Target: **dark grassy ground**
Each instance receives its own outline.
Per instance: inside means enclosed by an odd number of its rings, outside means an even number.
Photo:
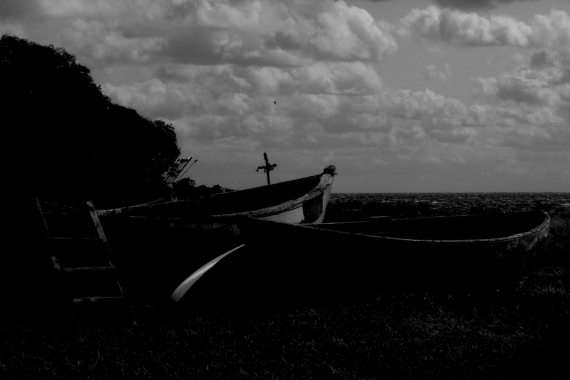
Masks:
[[[0,378],[175,378],[250,378],[273,379],[310,378],[390,379],[395,378],[566,378],[570,373],[570,215],[567,208],[543,202],[551,210],[552,221],[549,239],[538,249],[517,289],[474,294],[453,294],[397,291],[348,297],[324,304],[247,316],[210,316],[195,314],[181,314],[169,304],[135,305],[129,319],[116,325],[79,323],[55,307],[32,308],[5,322],[0,329]],[[431,215],[444,212],[414,200],[391,203],[372,199],[361,208],[349,198],[336,197],[331,200],[329,220],[355,214],[358,218],[373,215]],[[482,212],[491,212],[489,202],[478,205],[471,199],[471,206]],[[453,204],[448,213],[457,213],[457,202]],[[511,208],[525,208],[514,204]]]

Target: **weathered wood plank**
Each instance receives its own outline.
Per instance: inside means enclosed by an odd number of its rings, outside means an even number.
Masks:
[[[124,293],[118,276],[118,272],[113,262],[108,256],[111,250],[101,223],[91,201],[85,201],[90,218],[91,223],[82,225],[78,228],[91,230],[94,226],[98,237],[76,237],[52,236],[48,228],[48,222],[38,199],[34,197],[33,201],[36,212],[41,237],[46,243],[46,248],[50,253],[52,263],[59,276],[59,281],[62,292],[67,294],[75,303],[85,301],[120,300],[124,299]],[[69,257],[84,257],[88,262],[73,262]],[[58,231],[66,235],[65,224],[64,222]],[[60,261],[60,254],[64,262],[64,267]],[[74,221],[63,220],[68,224]],[[50,218],[58,214],[49,214]],[[98,260],[89,262],[94,258]],[[66,266],[64,260],[68,261]]]

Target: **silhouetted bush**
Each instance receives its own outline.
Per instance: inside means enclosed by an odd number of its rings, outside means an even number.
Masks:
[[[3,35],[0,40],[0,96],[3,151],[7,154],[6,167],[11,189],[18,195],[38,195],[52,198],[83,197],[87,195],[95,200],[97,206],[129,204],[150,200],[154,196],[164,195],[167,191],[162,175],[180,154],[173,127],[161,121],[154,121],[141,116],[132,109],[114,104],[102,92],[91,76],[89,69],[76,62],[76,58],[63,49],[52,46],[44,46],[9,35]]]
[[[189,178],[184,178],[174,183],[173,184],[173,198],[179,200],[183,200],[195,197],[225,192],[234,191],[230,189],[225,188],[219,185],[215,185],[210,187],[203,185],[196,186],[195,181]]]

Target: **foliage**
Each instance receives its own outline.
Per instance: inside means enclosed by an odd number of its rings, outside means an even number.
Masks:
[[[196,184],[195,180],[187,177],[179,180],[173,184],[174,189],[177,190],[181,190],[185,188],[190,189],[194,188]]]
[[[10,157],[8,170],[15,192],[53,197],[80,196],[88,195],[96,200],[97,205],[134,203],[147,200],[167,190],[162,175],[180,154],[173,127],[161,121],[153,121],[138,114],[134,110],[112,103],[95,83],[88,68],[76,62],[76,58],[63,49],[52,46],[44,46],[9,35],[3,35],[0,40],[0,101],[3,111],[2,115],[3,149]]]
[[[189,178],[183,178],[173,184],[173,194],[175,199],[181,200],[188,199],[194,197],[224,192],[233,191],[233,190],[224,188],[219,185],[215,185],[210,187],[204,185],[196,186],[195,181]]]
[[[195,181],[189,178],[182,178],[172,184],[173,194],[176,199],[186,199],[192,196],[196,189],[196,185]]]

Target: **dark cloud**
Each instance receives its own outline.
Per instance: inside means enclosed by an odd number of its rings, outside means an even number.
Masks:
[[[551,67],[558,67],[562,72],[561,77],[556,81],[552,81],[551,84],[556,85],[560,85],[570,83],[570,53],[568,53],[557,51],[541,50],[532,54],[530,61],[530,68],[535,69],[543,69]]]
[[[119,25],[113,29],[118,32],[124,37],[128,39],[135,38],[143,38],[156,37],[161,35],[165,31],[155,25],[148,23],[137,23],[135,24],[123,25]]]
[[[512,100],[518,103],[525,103],[531,105],[539,105],[543,102],[535,93],[523,87],[519,87],[515,85],[504,84],[506,85],[500,85],[497,92],[497,98],[501,100],[506,101]]]
[[[555,83],[557,84],[563,84],[570,83],[570,68],[569,68],[564,71],[562,76],[558,82]],[[570,96],[567,97],[567,102],[569,102],[570,104]],[[563,94],[562,96],[564,97]]]
[[[272,36],[267,37],[264,42],[265,47],[269,49],[275,49],[279,48],[288,51],[300,51],[303,47],[303,42],[295,40],[293,36],[285,34],[281,32],[277,32]]]
[[[547,51],[543,50],[536,52],[531,56],[530,63],[531,68],[536,68],[548,66],[553,66],[553,62],[554,60],[551,53]]]
[[[452,8],[467,11],[476,11],[483,10],[483,11],[495,9],[499,5],[504,4],[508,4],[519,1],[541,1],[539,0],[431,0],[436,4],[442,7],[448,8]],[[385,2],[392,1],[394,0],[367,0],[373,2]]]
[[[196,28],[188,28],[167,38],[167,44],[161,51],[161,55],[166,58],[169,62],[188,64],[209,65],[226,64],[230,63],[241,67],[258,66],[288,67],[293,65],[286,62],[280,62],[278,57],[274,58],[266,55],[259,56],[251,55],[247,56],[248,49],[239,50],[235,53],[226,54],[227,51],[216,45],[216,41],[220,38],[217,30],[204,28],[194,27]],[[266,48],[272,44],[266,44]]]
[[[198,7],[196,3],[192,1],[184,2],[179,4],[175,4],[174,2],[170,3],[168,7],[166,7],[166,11],[165,16],[167,20],[176,21],[183,20],[196,14]]]
[[[17,19],[27,15],[33,14],[37,13],[37,5],[35,1],[23,0],[2,0],[0,3],[0,20],[9,19]]]
[[[458,9],[466,11],[477,11],[481,10],[484,11],[494,9],[499,5],[504,4],[509,4],[518,1],[540,1],[538,0],[433,0],[434,3],[442,7]]]
[[[181,63],[188,63],[206,65],[219,64],[222,60],[222,55],[215,51],[214,41],[214,37],[212,32],[202,28],[196,27],[192,27],[182,30],[169,38],[166,47],[160,52],[172,62]]]

